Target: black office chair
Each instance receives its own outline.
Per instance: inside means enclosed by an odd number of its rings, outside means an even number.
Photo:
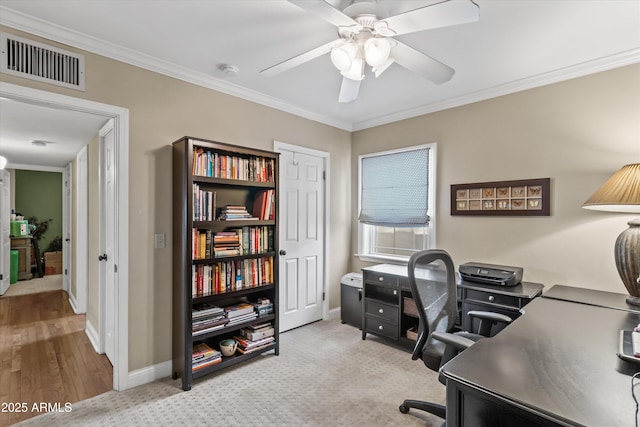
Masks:
[[[414,301],[418,309],[419,319],[418,337],[412,355],[412,360],[421,359],[429,369],[438,372],[441,366],[480,339],[490,336],[491,327],[497,323],[509,323],[512,319],[502,314],[478,311],[472,311],[467,314],[480,320],[479,333],[459,332],[452,333],[458,314],[455,268],[450,256],[445,250],[425,250],[412,255],[408,264],[409,283]],[[444,419],[446,418],[446,407],[439,404],[415,400],[405,400],[398,408],[403,413],[408,413],[410,408],[423,410]],[[437,264],[443,264],[446,272],[446,282],[433,272]],[[444,376],[440,375],[439,382],[446,384]]]

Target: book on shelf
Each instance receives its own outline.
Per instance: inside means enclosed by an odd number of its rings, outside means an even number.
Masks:
[[[193,306],[192,311],[192,319],[214,316],[219,315],[224,315],[224,308],[220,307],[206,303],[202,303]]]
[[[250,321],[258,317],[257,313],[253,312],[244,315],[235,317],[229,320],[227,324],[227,326],[233,326]]]
[[[219,351],[212,348],[206,343],[202,342],[193,345],[192,356],[192,370],[196,371],[205,367],[218,363],[222,360],[222,355]]]
[[[238,290],[251,288],[265,285],[272,284],[274,279],[274,260],[273,256],[238,260],[222,261],[208,265],[192,265],[192,297],[198,297],[213,294],[218,294]]]
[[[263,338],[274,336],[275,329],[271,326],[269,327],[256,330],[252,330],[248,328],[244,328],[240,330],[240,334],[244,337],[252,341],[256,341]]]
[[[246,206],[236,206],[228,205],[222,209],[218,218],[218,219],[222,221],[231,220],[253,220],[258,219],[253,217],[247,210]]]
[[[243,302],[237,304],[231,305],[224,308],[226,314],[229,319],[247,314],[254,312],[254,307],[251,303]]]
[[[253,211],[253,215],[261,220],[273,220],[275,217],[275,190],[271,189],[265,190],[257,194],[254,200]]]
[[[200,185],[194,182],[193,187],[193,221],[212,221],[215,219],[216,205],[216,192],[208,190],[201,189]]]
[[[238,343],[238,349],[242,354],[264,348],[270,345],[275,342],[274,336],[270,336],[266,337],[256,340],[250,340],[245,337],[238,335],[233,337]]]
[[[213,152],[200,147],[194,147],[193,154],[192,174],[198,176],[264,182],[274,182],[275,178],[275,159],[255,156],[247,156],[229,155],[219,152]]]
[[[261,351],[267,348],[273,344],[271,342],[260,346],[247,349],[240,347],[237,348],[237,351],[242,354],[247,354],[249,353]]]

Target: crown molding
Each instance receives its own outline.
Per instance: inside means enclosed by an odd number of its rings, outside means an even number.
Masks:
[[[90,52],[197,85],[263,105],[347,131],[352,131],[351,123],[339,120],[298,107],[277,98],[267,95],[224,81],[203,73],[199,73],[174,64],[79,32],[0,6],[0,24],[60,43]]]
[[[425,105],[393,114],[355,123],[352,127],[354,131],[362,130],[452,108],[539,87],[625,66],[640,62],[640,48],[623,52],[550,72],[492,87],[463,96]]]
[[[420,107],[353,123],[347,122],[298,107],[275,97],[269,96],[202,73],[197,73],[180,66],[68,29],[15,11],[0,5],[0,24],[80,49],[223,93],[253,102],[350,132],[366,129],[435,112],[518,92],[632,64],[640,62],[640,48],[623,52],[550,72],[500,85],[459,97],[420,106]]]

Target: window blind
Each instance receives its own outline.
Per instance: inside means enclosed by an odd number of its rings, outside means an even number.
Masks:
[[[361,209],[359,215],[359,221],[366,224],[382,226],[401,227],[411,227],[428,224],[428,197],[429,185],[428,181],[429,149],[425,147],[417,149],[365,157],[361,158]]]

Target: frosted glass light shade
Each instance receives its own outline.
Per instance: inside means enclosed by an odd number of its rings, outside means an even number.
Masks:
[[[345,77],[354,80],[358,81],[363,80],[364,76],[364,65],[365,63],[363,59],[359,57],[353,59],[351,68],[347,71],[342,71],[341,74]]]
[[[364,53],[366,61],[371,67],[376,67],[386,62],[389,56],[391,48],[390,44],[388,40],[384,38],[378,38],[374,37],[367,40],[364,45]]]
[[[640,163],[625,165],[617,172],[585,202],[582,207],[588,209],[613,212],[632,213],[640,213]]]
[[[4,156],[0,156],[0,170],[4,169],[5,168],[7,164],[7,160]]]
[[[353,61],[357,55],[357,46],[354,44],[349,42],[341,46],[332,48],[331,53],[331,60],[333,64],[338,70],[342,71],[346,71],[350,70],[353,65]]]

